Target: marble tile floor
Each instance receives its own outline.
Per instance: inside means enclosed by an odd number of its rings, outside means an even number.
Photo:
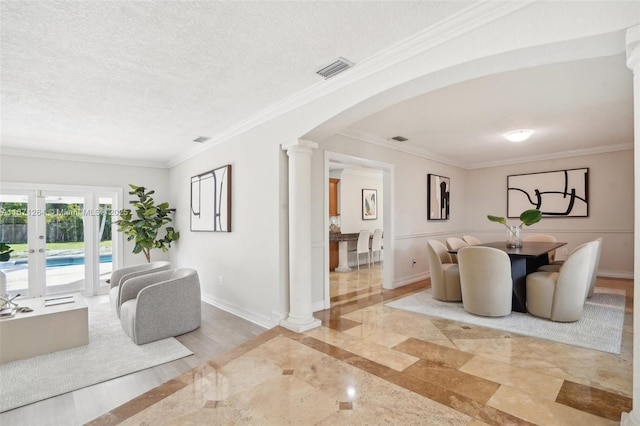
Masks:
[[[323,326],[299,335],[278,326],[92,421],[91,425],[221,424],[300,425],[369,424],[474,425],[495,424],[582,425],[619,424],[621,412],[630,412],[632,385],[632,330],[633,282],[629,280],[599,279],[598,286],[627,289],[627,303],[621,355],[616,355],[420,315],[385,307],[383,303],[423,289],[430,283],[424,280],[389,292],[371,283],[373,271],[357,273],[342,274],[344,288],[332,294],[332,309],[316,313]]]

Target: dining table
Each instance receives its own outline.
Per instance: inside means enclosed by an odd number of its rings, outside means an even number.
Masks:
[[[490,247],[504,251],[510,257],[511,267],[511,274],[513,286],[512,301],[512,311],[526,313],[526,276],[531,273],[536,272],[538,268],[549,263],[548,253],[567,244],[566,242],[533,242],[523,241],[522,246],[517,248],[507,247],[506,241],[493,242],[483,243],[475,246]],[[449,250],[449,253],[455,254],[459,250]]]

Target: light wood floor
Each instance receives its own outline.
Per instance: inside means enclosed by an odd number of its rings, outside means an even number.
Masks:
[[[201,328],[176,338],[194,353],[193,355],[139,372],[104,382],[19,408],[0,414],[0,426],[81,425],[189,370],[234,348],[239,345],[264,332],[266,329],[202,302],[202,323]],[[107,295],[87,298],[87,305],[98,303],[108,299]]]

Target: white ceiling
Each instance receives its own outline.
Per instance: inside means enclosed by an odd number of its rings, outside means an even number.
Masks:
[[[350,126],[351,133],[359,134],[364,138],[388,140],[400,134],[410,140],[403,142],[390,141],[395,145],[414,148],[419,152],[432,153],[468,168],[496,165],[538,157],[543,158],[561,153],[568,154],[595,152],[630,148],[633,144],[633,72],[627,67],[625,53],[613,56],[546,65],[496,74],[467,81],[412,98],[376,113]],[[529,140],[519,143],[508,142],[501,135],[515,129],[533,129],[534,133]]]
[[[180,154],[201,146],[191,141],[199,136],[214,136],[311,86],[326,84],[314,71],[341,56],[360,62],[468,6],[470,2],[216,2],[208,1],[166,2],[110,1],[48,2],[1,1],[0,21],[1,144],[2,148],[142,160],[165,164]],[[384,140],[399,134],[411,139],[404,146],[436,154],[468,167],[489,162],[572,150],[599,149],[633,142],[631,72],[624,66],[624,55],[515,71],[461,83],[409,100],[353,124],[350,130],[369,138]],[[499,135],[515,127],[530,127],[536,130],[529,144],[507,145]]]

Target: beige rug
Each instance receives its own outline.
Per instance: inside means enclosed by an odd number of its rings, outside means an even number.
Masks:
[[[585,304],[583,315],[579,321],[571,323],[560,323],[536,317],[525,313],[513,312],[508,316],[495,318],[478,316],[464,311],[462,303],[438,301],[431,296],[431,288],[385,304],[385,306],[456,321],[510,332],[596,350],[618,354],[620,353],[625,307],[625,290],[609,289],[596,289],[594,294]]]
[[[139,346],[132,342],[122,329],[119,320],[110,309],[109,302],[89,307],[89,345],[11,362],[0,365],[0,413],[5,411],[105,381],[191,355],[191,351],[174,338],[170,338]]]

